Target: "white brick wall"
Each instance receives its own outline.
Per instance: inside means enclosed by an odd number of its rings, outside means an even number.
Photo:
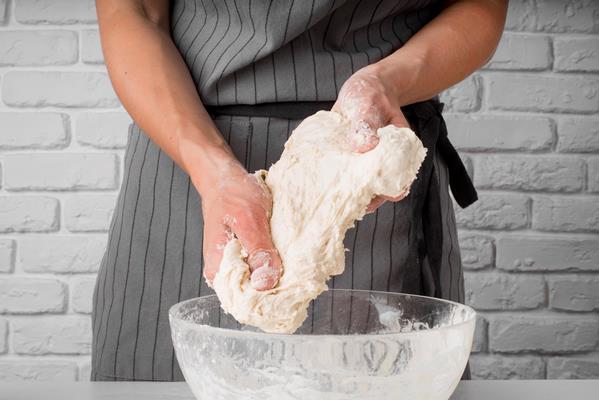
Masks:
[[[116,98],[106,73],[99,44],[93,0],[0,0],[0,380],[89,380],[91,297],[98,267],[106,242],[106,234],[122,175],[122,155],[130,119]]]
[[[472,368],[475,378],[599,378],[599,48],[598,1],[586,0],[565,3],[560,0],[512,0],[510,4],[507,31],[493,60],[484,69],[443,94],[451,138],[462,154],[480,190],[480,202],[466,210],[457,210],[466,279],[466,298],[480,313],[472,355]],[[98,39],[93,0],[0,0],[0,380],[87,380],[89,373],[91,295],[122,173],[122,155],[130,120],[114,95],[104,67]]]
[[[474,377],[484,379],[599,378],[599,156],[599,26],[593,16],[599,12],[599,1],[563,2],[559,0],[512,0],[510,6],[506,32],[492,61],[479,74],[480,86],[474,94],[471,81],[443,96],[452,104],[446,116],[451,139],[471,165],[474,181],[479,190],[481,201],[467,210],[456,209],[465,271],[467,301],[478,310],[483,321],[476,333],[472,367]],[[455,107],[454,104],[472,104],[468,107]]]

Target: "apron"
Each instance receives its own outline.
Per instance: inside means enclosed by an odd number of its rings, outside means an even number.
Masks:
[[[92,327],[93,331],[91,380],[183,381],[173,349],[168,321],[168,310],[175,303],[195,297],[213,294],[202,278],[202,247],[203,227],[200,198],[189,178],[134,122],[129,128],[123,182],[109,230],[108,245],[100,266],[93,297]],[[402,108],[406,117],[429,151],[408,197],[397,203],[386,202],[374,213],[368,215],[346,234],[345,247],[350,250],[346,255],[345,272],[329,281],[329,287],[388,291],[426,295],[460,302],[464,301],[463,276],[450,188],[456,201],[464,207],[476,200],[476,192],[457,153],[447,138],[447,130],[441,114],[442,105],[436,98]],[[331,109],[332,100],[271,101],[277,98],[290,99],[280,88],[270,97],[258,90],[261,86],[246,80],[247,86],[240,85],[246,68],[225,76],[237,79],[234,85],[236,96],[243,96],[243,87],[267,100],[253,104],[215,104],[228,97],[227,80],[214,84],[193,64],[193,40],[185,41],[185,37],[202,36],[190,30],[193,23],[181,8],[205,3],[200,0],[178,2],[180,10],[173,10],[174,37],[202,94],[218,89],[211,102],[202,98],[208,111],[237,158],[250,172],[267,168],[280,158],[286,139],[303,118],[321,109]],[[348,9],[357,10],[360,0],[348,5]],[[298,92],[290,88],[287,93],[294,99]],[[227,0],[217,4],[222,8],[234,0]],[[255,79],[260,79],[260,67],[256,66]],[[207,66],[214,52],[204,58]],[[311,18],[322,8],[314,7]],[[206,27],[207,39],[214,36]],[[289,47],[301,48],[301,41]]]

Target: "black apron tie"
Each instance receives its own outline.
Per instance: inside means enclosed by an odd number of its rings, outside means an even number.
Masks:
[[[441,156],[447,165],[449,172],[449,185],[454,198],[461,208],[465,208],[472,204],[478,200],[477,192],[469,175],[457,151],[449,139],[446,124],[442,114],[444,106],[436,97],[427,101],[412,104],[401,109],[407,116],[411,114],[419,118],[427,120],[436,116],[439,120],[439,128],[436,146]]]

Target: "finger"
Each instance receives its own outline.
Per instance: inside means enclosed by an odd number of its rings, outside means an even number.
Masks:
[[[382,198],[387,201],[396,202],[401,200],[405,198],[409,193],[409,192],[410,191],[406,190],[397,196],[379,196]]]
[[[401,111],[396,113],[386,122],[382,112],[374,107],[358,109],[354,118],[350,119],[351,123],[350,127],[349,140],[351,146],[353,150],[359,153],[363,153],[375,148],[379,141],[376,131],[387,124],[392,124],[398,127],[410,127],[409,123]]]
[[[387,200],[383,197],[381,196],[375,196],[371,201],[367,207],[366,210],[367,213],[371,213],[375,211],[379,207]]]
[[[405,188],[398,196],[391,196],[379,195],[374,197],[369,204],[366,209],[366,213],[371,213],[375,211],[383,204],[387,201],[396,202],[401,200],[405,198],[409,193],[409,188]]]
[[[252,286],[255,290],[261,291],[268,290],[274,288],[277,284],[280,278],[281,269],[266,265],[258,268],[253,271],[250,278]]]
[[[363,153],[372,150],[379,143],[379,138],[375,131],[370,124],[363,120],[352,121],[348,137],[349,143],[353,151],[359,153]]]
[[[204,258],[203,275],[210,286],[214,278],[219,269],[223,254],[224,247],[232,237],[232,233],[228,227],[222,224],[217,224],[206,222],[204,231],[203,250]]]
[[[378,144],[379,138],[377,134],[377,130],[385,125],[385,118],[382,112],[379,108],[372,105],[364,105],[355,109],[355,110],[350,117],[350,124],[349,141],[353,150],[359,153],[363,153],[371,150]]]
[[[249,213],[243,216],[240,216],[238,221],[231,228],[240,241],[243,247],[248,253],[248,263],[251,273],[251,282],[253,287],[257,290],[267,290],[273,288],[277,283],[280,277],[282,263],[279,254],[272,242],[267,215],[257,212],[253,214]]]
[[[332,110],[340,113],[346,117],[350,124],[348,135],[348,141],[353,151],[360,153],[366,152],[374,148],[379,143],[379,138],[376,132],[378,128],[384,126],[385,119],[380,109],[372,105],[365,101],[361,101],[358,99],[348,100],[344,97],[334,104]]]
[[[405,198],[409,193],[409,187],[407,187],[397,196],[390,196],[382,195],[376,196],[385,200],[386,201],[396,202],[401,200]]]

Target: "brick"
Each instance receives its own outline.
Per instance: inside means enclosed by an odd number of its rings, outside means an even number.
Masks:
[[[471,355],[470,362],[472,375],[474,379],[489,380],[528,379],[544,379],[545,375],[545,365],[542,359],[537,357],[508,357],[495,354],[489,355],[482,355]]]
[[[69,72],[47,71],[10,71],[5,74],[2,92],[2,99],[8,106],[23,107],[42,107],[46,106],[67,107],[118,107],[120,103],[116,96],[106,73],[102,72]]]
[[[599,11],[599,6],[595,0],[586,0],[572,1],[564,3],[562,0],[513,0],[509,2],[508,17],[506,23],[506,29],[510,30],[527,31],[554,32],[558,33],[563,32],[597,32],[598,29],[595,17]]]
[[[103,256],[106,245],[106,239],[104,235],[99,236],[77,235],[73,236],[54,235],[50,236],[24,237],[19,241],[19,251],[18,256],[20,264],[26,272],[82,273],[96,272]]]
[[[599,118],[589,118],[577,116],[572,118],[564,118],[559,121],[558,126],[558,135],[557,150],[561,152],[587,153],[588,152],[599,152]]]
[[[87,314],[91,313],[92,309],[92,300],[96,277],[87,277],[85,278],[80,278],[73,282],[71,286],[72,290],[72,302],[73,310],[78,313],[82,313]]]
[[[477,314],[476,325],[473,340],[472,349],[472,353],[484,352],[487,348],[487,340],[488,322],[481,316]]]
[[[493,110],[510,110],[544,112],[559,112],[590,113],[599,111],[599,80],[586,76],[539,76],[532,74],[521,74],[515,75],[511,74],[493,73],[485,77],[488,83],[488,107]]]
[[[537,11],[536,30],[540,31],[560,33],[565,32],[597,32],[599,27],[596,19],[599,14],[599,4],[594,0],[586,0],[570,1],[566,3],[560,0],[536,0]]]
[[[471,158],[463,154],[461,154],[460,157],[463,163],[467,173],[470,178],[472,179],[474,173],[473,164]]]
[[[6,279],[0,279],[0,313],[19,314],[54,313],[59,313],[64,311],[66,303],[66,285],[58,280],[50,279],[24,278],[10,278]]]
[[[85,30],[81,32],[82,38],[82,61],[87,64],[104,64],[104,59],[98,30]]]
[[[574,198],[572,197],[539,197],[534,199],[532,225],[534,229],[545,231],[591,232],[599,232],[599,197]]]
[[[0,126],[2,126],[2,135],[0,135],[0,150],[8,150],[28,148],[32,149],[56,149],[66,147],[69,143],[69,120],[67,114],[57,113],[33,112],[4,112],[0,114]]]
[[[38,196],[0,196],[0,233],[23,232],[45,232],[56,231],[59,227],[59,201],[53,198]]]
[[[526,196],[511,194],[492,194],[481,193],[477,202],[465,209],[456,209],[456,222],[460,228],[475,229],[507,230],[522,229],[528,227],[530,223],[530,199]]]
[[[486,189],[501,189],[523,191],[569,192],[578,192],[583,189],[585,172],[584,161],[578,158],[571,158],[559,156],[486,155],[475,158],[474,166],[475,170],[474,183],[477,188]]]
[[[473,115],[446,114],[445,117],[451,141],[458,150],[477,151],[535,151],[551,149],[555,141],[552,122],[549,118],[531,117],[523,117],[515,115],[505,116],[471,114]]]
[[[526,31],[534,31],[536,16],[535,3],[531,0],[512,0],[508,2],[508,11],[505,26],[505,30]]]
[[[113,189],[117,187],[118,172],[116,156],[112,154],[98,153],[87,154],[67,153],[21,153],[19,154],[9,154],[4,157],[4,163],[5,187],[9,190],[76,190],[83,189],[92,190]]]
[[[65,24],[88,23],[96,23],[96,18],[95,5],[94,0],[79,0],[75,1],[69,0],[17,0],[15,6],[15,17],[18,22],[26,24]]]
[[[564,37],[556,37],[554,43],[555,65],[555,70],[560,71],[594,72],[599,71],[599,40],[595,37],[582,37],[578,38]]]
[[[64,207],[65,220],[67,229],[72,232],[107,232],[116,202],[116,197],[112,195],[78,195],[68,198]]]
[[[0,24],[3,24],[7,22],[8,16],[8,0],[0,0]]]
[[[85,362],[79,366],[78,381],[90,381],[91,373],[91,362]]]
[[[89,354],[91,345],[91,320],[89,316],[38,316],[38,317],[26,319],[15,319],[12,323],[12,336],[14,352],[18,354],[43,355],[50,354]]]
[[[558,310],[575,311],[599,311],[599,279],[583,277],[561,277],[557,278],[552,278],[549,282],[549,293],[550,307]]]
[[[470,273],[465,275],[466,303],[478,310],[510,310],[533,309],[543,306],[545,302],[545,284],[542,277],[534,276],[512,276],[503,274],[489,273]]]
[[[4,354],[8,352],[8,321],[4,319],[0,319],[0,354]]]
[[[570,358],[558,357],[549,359],[547,363],[547,379],[599,379],[599,358],[596,354],[594,358]]]
[[[550,39],[545,36],[510,33],[504,33],[496,51],[491,60],[486,66],[485,69],[506,70],[545,70],[551,67],[552,60],[551,45]]]
[[[76,362],[56,360],[28,360],[12,359],[10,360],[0,360],[0,381],[8,382],[15,381],[42,381],[59,382],[74,381],[76,378],[77,367]]]
[[[595,349],[599,336],[599,321],[594,317],[564,316],[514,316],[496,317],[489,321],[489,349],[494,352],[517,353],[525,352],[548,353],[565,353],[589,351]]]
[[[8,273],[13,271],[15,256],[15,244],[14,240],[8,239],[0,239],[0,272]]]
[[[588,164],[587,172],[588,180],[587,178],[588,186],[588,191],[595,193],[599,193],[599,156],[588,160],[587,164]]]
[[[544,271],[548,272],[557,271],[599,271],[599,239],[582,239],[571,237],[536,237],[518,236],[501,237],[497,242],[497,267],[504,270],[515,271]]]
[[[445,104],[444,111],[450,111],[465,112],[478,110],[481,104],[482,92],[480,80],[479,76],[471,76],[454,86],[446,90],[440,96],[440,100]]]
[[[84,146],[90,146],[98,148],[107,148],[111,149],[124,148],[127,144],[129,125],[133,122],[127,113],[119,112],[91,112],[81,114],[77,119],[77,125],[76,129],[77,141]]]
[[[465,269],[478,270],[493,266],[495,257],[494,252],[494,242],[492,238],[478,235],[460,234],[460,251],[462,259],[462,264]]]
[[[0,31],[0,65],[5,66],[32,66],[55,65],[66,65],[76,63],[78,55],[78,44],[77,35],[74,31],[51,30],[45,31],[41,30],[31,31]]]

